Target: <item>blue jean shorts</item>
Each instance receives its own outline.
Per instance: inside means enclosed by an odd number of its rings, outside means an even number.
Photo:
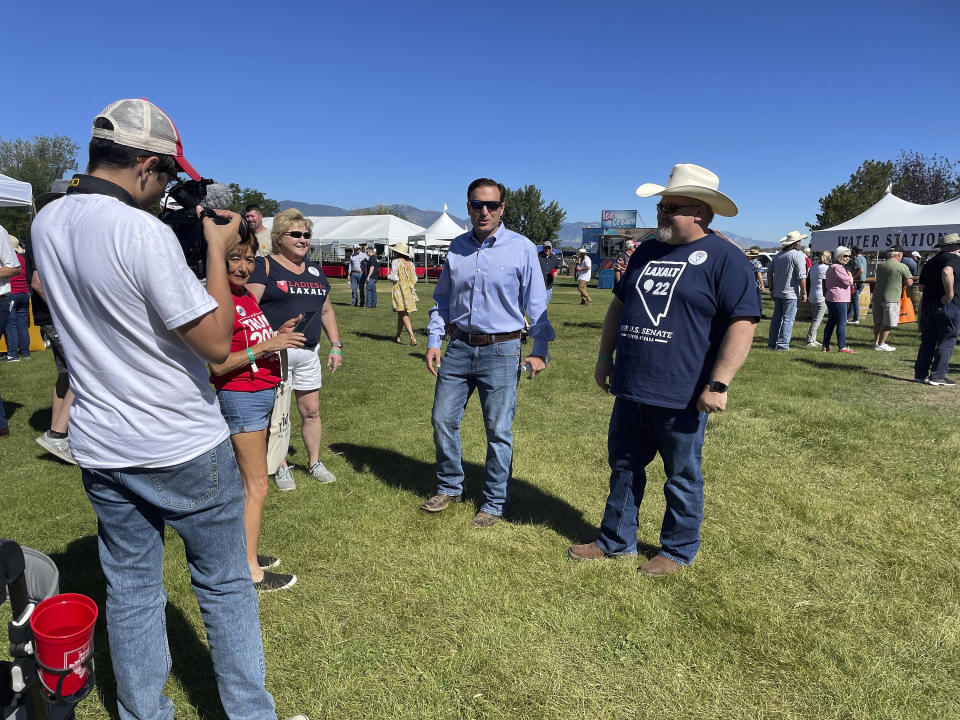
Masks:
[[[276,395],[276,387],[262,390],[250,392],[223,390],[217,391],[221,412],[227,424],[231,435],[242,433],[259,431],[268,429]]]

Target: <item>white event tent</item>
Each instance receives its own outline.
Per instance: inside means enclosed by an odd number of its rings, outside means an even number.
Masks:
[[[412,251],[426,251],[423,260],[426,265],[426,257],[432,251],[437,254],[448,247],[452,239],[466,232],[466,228],[458,225],[447,213],[445,209],[438,219],[422,232],[409,236],[407,241]]]
[[[889,190],[875,205],[852,219],[828,229],[812,232],[811,249],[818,251],[831,251],[841,244],[849,248],[859,247],[868,252],[881,252],[900,244],[908,252],[915,250],[922,252],[936,250],[943,235],[960,231],[960,197],[944,202],[931,205],[915,204],[894,196]]]
[[[425,228],[392,215],[370,215],[368,216],[348,216],[330,217],[308,216],[313,223],[311,246],[315,253],[317,249],[328,255],[333,255],[342,260],[345,256],[342,248],[352,249],[353,245],[363,243],[385,247],[406,241],[411,234],[422,232]],[[273,217],[264,219],[264,226],[272,227]]]
[[[0,206],[7,207],[25,206],[29,207],[32,206],[32,188],[29,183],[17,180],[4,175],[0,174]]]

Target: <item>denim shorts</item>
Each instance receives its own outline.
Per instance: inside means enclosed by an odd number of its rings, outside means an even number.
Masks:
[[[262,390],[250,392],[223,390],[217,391],[221,412],[228,426],[230,435],[241,433],[261,431],[268,429],[276,395],[276,387]]]

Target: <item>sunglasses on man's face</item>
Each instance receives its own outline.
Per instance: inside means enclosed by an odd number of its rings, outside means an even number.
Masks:
[[[288,235],[295,239],[299,239],[302,237],[306,239],[310,239],[312,235],[311,231],[289,231],[283,234]]]
[[[502,205],[502,201],[488,201],[472,200],[468,203],[473,210],[478,211],[485,207],[490,212],[494,212]]]
[[[699,208],[703,206],[699,205],[681,205],[670,203],[661,203],[656,206],[658,212],[667,215],[671,215],[676,213],[680,210],[686,208]]]

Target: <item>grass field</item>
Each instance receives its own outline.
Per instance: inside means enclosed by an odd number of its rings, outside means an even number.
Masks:
[[[324,462],[339,478],[333,485],[317,485],[303,472],[306,458],[294,428],[298,490],[282,494],[272,489],[264,513],[261,551],[282,556],[281,570],[299,575],[295,589],[260,596],[268,682],[281,718],[300,712],[318,718],[544,718],[955,718],[960,716],[960,431],[960,390],[908,383],[919,337],[914,324],[893,331],[894,353],[873,352],[870,327],[848,327],[848,341],[858,356],[819,353],[801,347],[808,324],[798,322],[791,354],[765,350],[767,321],[761,321],[750,358],[731,386],[728,411],[710,418],[705,449],[706,509],[701,550],[693,569],[654,581],[636,573],[637,560],[579,564],[566,559],[566,546],[595,539],[609,482],[604,442],[612,399],[593,385],[593,365],[610,291],[593,290],[594,304],[581,308],[575,288],[562,279],[549,309],[557,334],[547,372],[520,385],[515,428],[515,464],[506,521],[485,530],[471,528],[472,502],[431,517],[416,510],[433,489],[432,378],[423,365],[424,339],[417,348],[392,343],[395,320],[383,282],[378,309],[351,308],[348,286],[335,280],[332,296],[345,345],[343,369],[323,379]],[[46,351],[0,371],[13,436],[0,442],[0,533],[52,555],[62,571],[61,589],[87,593],[103,607],[104,586],[96,555],[96,520],[79,483],[80,471],[44,455],[33,439],[48,426],[53,360]],[[173,672],[168,688],[180,718],[221,718],[197,604],[191,591],[181,542],[169,532],[165,565]],[[98,690],[78,707],[79,719],[115,717],[116,702],[103,619],[96,634]],[[485,443],[476,397],[465,416],[463,437],[469,497],[476,501]],[[641,542],[653,552],[663,510],[662,469],[654,462],[641,515]],[[426,326],[426,301],[414,326]]]

